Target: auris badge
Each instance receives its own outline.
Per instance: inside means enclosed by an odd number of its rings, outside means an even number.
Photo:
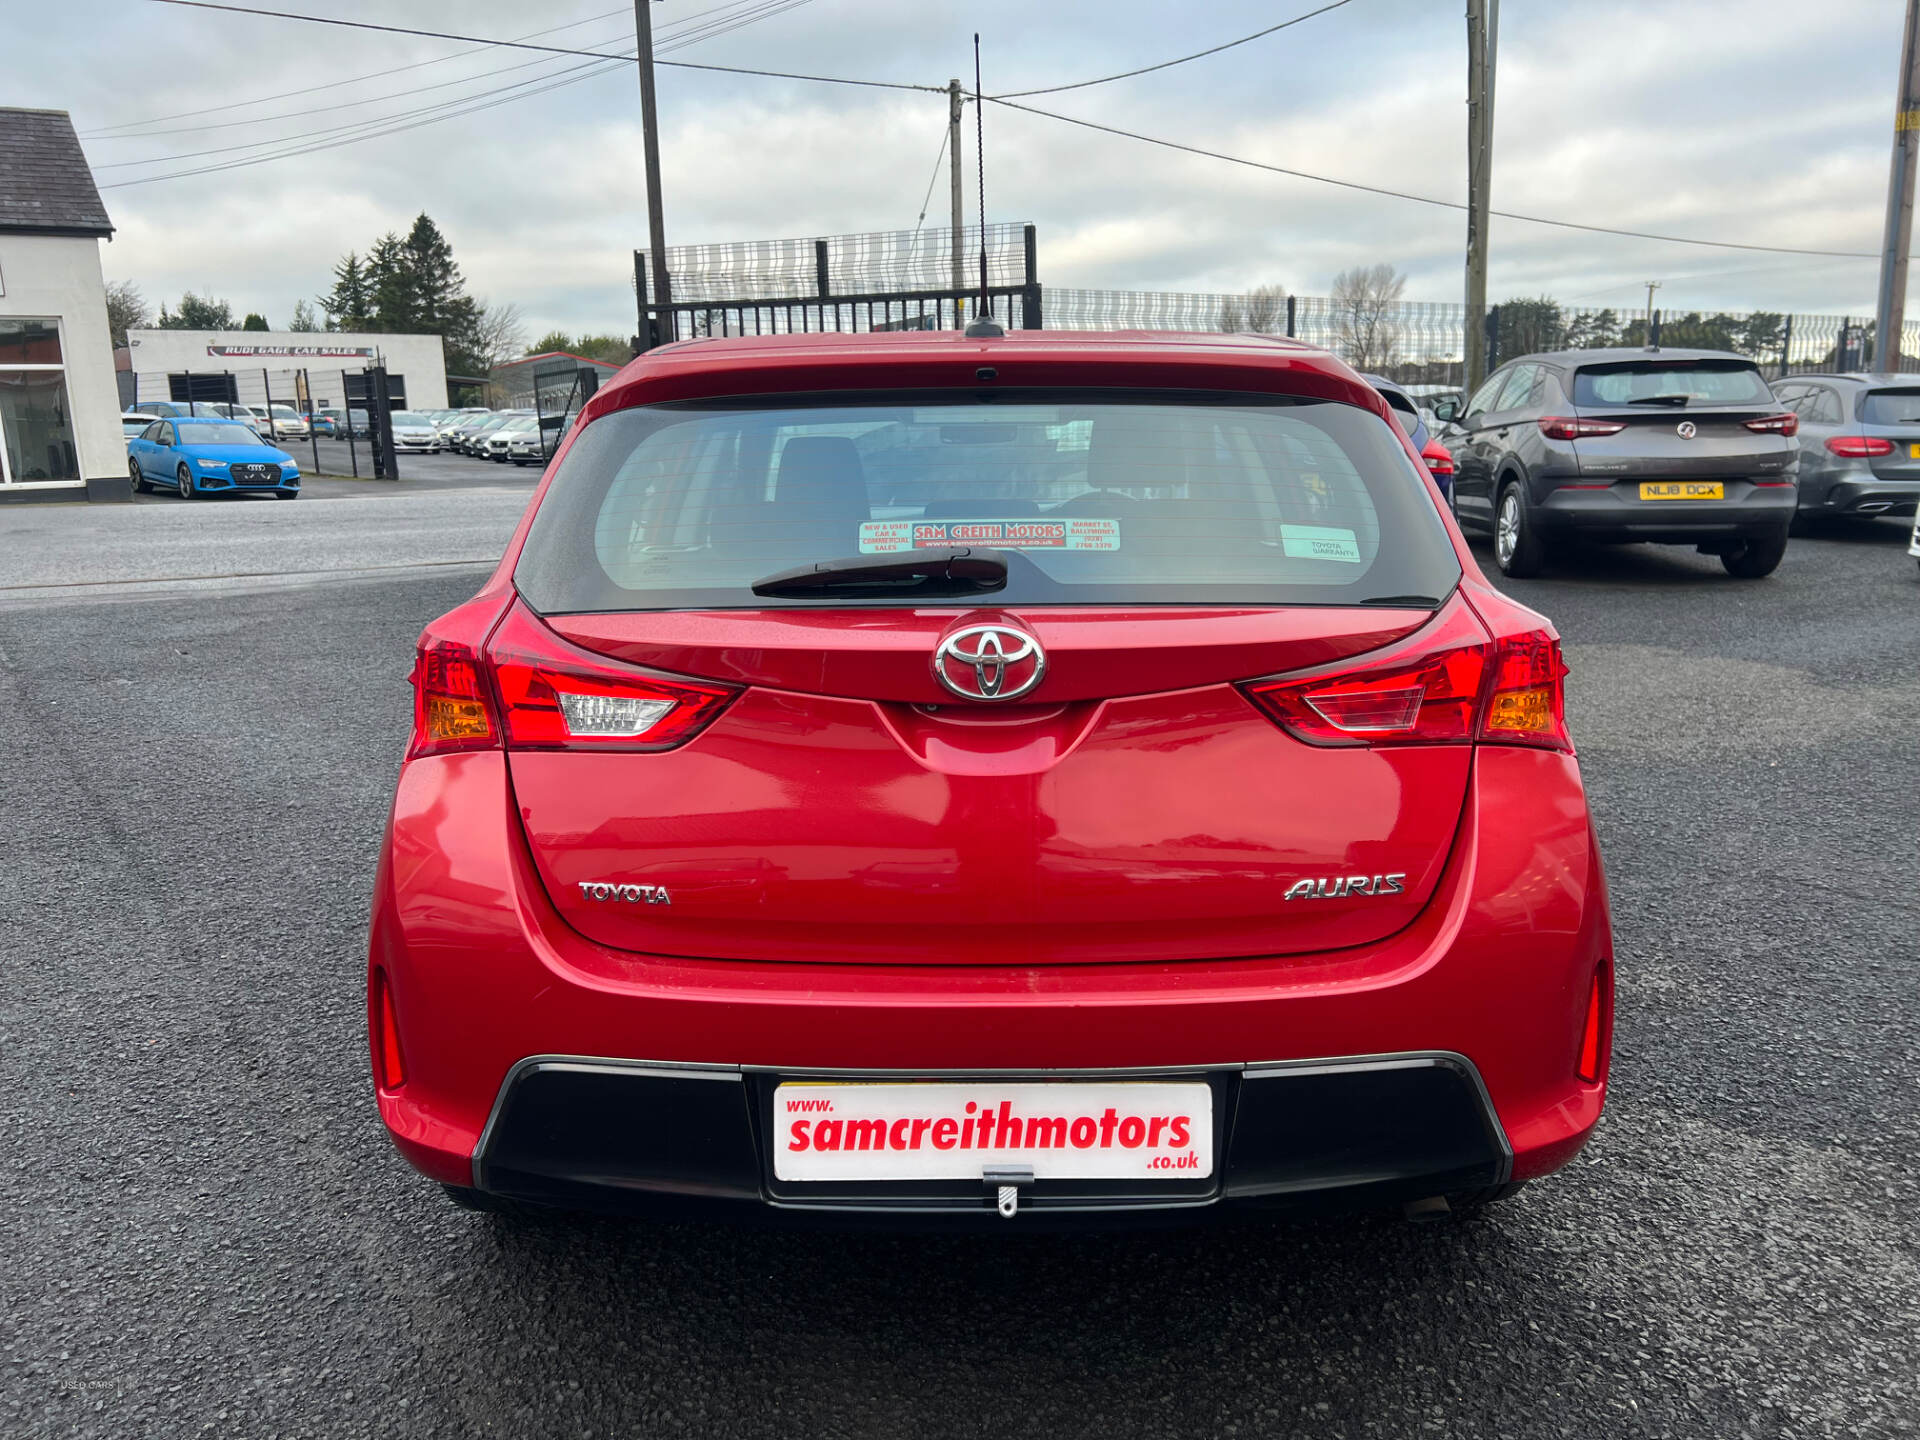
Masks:
[[[1351,896],[1384,896],[1404,893],[1405,872],[1384,874],[1329,877],[1299,880],[1290,886],[1283,897],[1288,901],[1339,898]]]
[[[1697,433],[1697,427],[1695,423],[1689,420],[1680,422],[1676,428],[1676,432],[1681,439],[1693,439]]]
[[[666,887],[649,884],[636,884],[584,881],[577,882],[584,900],[596,902],[608,902],[643,903],[651,905],[671,905],[671,897]]]
[[[966,627],[947,636],[934,651],[933,667],[936,678],[949,692],[968,700],[1009,701],[1028,694],[1039,684],[1046,671],[1046,658],[1036,638],[1024,631],[1006,626],[986,624]]]

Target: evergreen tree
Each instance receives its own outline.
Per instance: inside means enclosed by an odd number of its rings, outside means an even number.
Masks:
[[[289,323],[289,330],[295,332],[310,332],[319,331],[322,327],[310,303],[303,298],[297,301],[294,305]]]
[[[423,213],[418,216],[403,244],[401,258],[411,302],[411,319],[420,332],[447,335],[465,318],[460,302],[465,301],[464,280],[445,237],[430,217]]]
[[[574,347],[573,337],[567,332],[557,330],[547,333],[527,347],[526,354],[533,355],[554,352],[571,352]]]
[[[401,239],[392,231],[378,239],[369,252],[366,267],[372,320],[370,328],[387,333],[416,333],[420,330],[407,252]]]
[[[328,329],[351,332],[368,330],[371,324],[372,309],[367,271],[356,254],[350,251],[334,268],[334,285],[329,293],[319,298],[319,303],[328,314]]]
[[[258,332],[265,332],[270,331],[270,326],[265,317],[255,312],[249,312],[245,317],[241,327],[243,331]]]
[[[236,328],[230,303],[210,297],[199,296],[190,291],[183,296],[178,310],[170,313],[163,302],[157,324],[157,328],[175,330],[232,330]]]

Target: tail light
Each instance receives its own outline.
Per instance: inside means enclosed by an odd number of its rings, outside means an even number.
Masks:
[[[1788,437],[1796,436],[1798,428],[1798,415],[1789,412],[1758,418],[1744,422],[1746,428],[1757,433],[1775,433]]]
[[[390,985],[384,967],[375,967],[371,974],[371,999],[370,1012],[372,1051],[377,1083],[383,1089],[399,1089],[405,1082],[405,1068],[399,1044],[397,1018]]]
[[[1421,450],[1421,456],[1430,471],[1436,478],[1443,479],[1451,478],[1455,472],[1455,463],[1449,450],[1437,441],[1431,441]]]
[[[412,680],[415,692],[415,728],[409,758],[423,754],[498,748],[500,739],[482,663],[471,647],[450,640],[423,638],[418,649]]]
[[[505,748],[511,750],[547,749],[661,751],[681,745],[705,728],[740,692],[739,687],[672,676],[616,662],[565,642],[517,604],[502,622],[483,652],[450,640],[422,639],[414,671],[415,729],[408,757],[456,751]]]
[[[1843,458],[1867,458],[1884,456],[1892,453],[1894,446],[1891,440],[1880,437],[1858,436],[1838,436],[1828,438],[1825,442],[1826,449],[1835,456]]]
[[[1606,1043],[1608,1025],[1611,973],[1610,963],[1604,961],[1595,971],[1590,987],[1576,1067],[1579,1078],[1590,1084],[1597,1084],[1603,1074],[1608,1047]]]
[[[1612,435],[1626,429],[1626,422],[1561,416],[1543,416],[1536,421],[1543,434],[1549,438],[1563,440]]]
[[[1455,615],[1417,657],[1382,660],[1361,669],[1306,680],[1280,679],[1249,682],[1243,692],[1298,739],[1320,745],[1490,743],[1572,750],[1564,719],[1563,663],[1557,638],[1544,629],[1508,635],[1489,643],[1475,638],[1471,623]]]
[[[660,751],[681,745],[705,728],[740,692],[739,687],[669,676],[612,661],[562,640],[517,605],[489,641],[488,662],[501,705],[508,749]]]

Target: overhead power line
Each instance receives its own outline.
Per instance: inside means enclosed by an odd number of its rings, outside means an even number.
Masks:
[[[384,33],[466,42],[601,60],[631,62],[633,53],[626,54],[538,44],[522,40],[496,39],[323,16],[254,8],[205,0],[149,0],[153,3],[305,22]],[[691,62],[660,61],[661,65],[677,68],[896,90],[944,93],[947,87],[828,76]]]
[[[112,189],[234,169],[323,151],[454,119],[606,75],[632,62],[632,50],[622,59],[583,62],[502,86],[423,106],[272,139],[94,166],[95,170],[167,163],[245,151],[264,151],[268,147],[286,147],[226,162],[114,182],[99,188]],[[725,29],[690,35],[683,33],[666,48],[679,49],[807,3],[812,0],[751,0],[750,5],[726,7],[737,12],[722,22]],[[527,64],[552,64],[545,57]],[[505,67],[499,74],[526,67]]]
[[[1206,158],[1357,191],[1455,210],[1467,210],[1465,203],[1307,172],[1149,135],[1033,107],[1001,97],[977,97],[1002,106],[1084,128]],[[1495,209],[1489,213],[1507,219],[1579,231],[1714,248],[1770,253],[1878,260],[1878,254],[1712,240],[1581,223]]]
[[[280,90],[271,95],[139,120],[103,126],[96,130],[81,132],[81,138],[127,138],[111,135],[107,132],[124,130],[285,100],[449,62],[495,47],[489,41],[483,43],[439,57],[292,90]],[[617,9],[566,24],[526,33],[516,39],[530,39],[536,36],[579,27],[628,13],[625,6]]]
[[[1239,46],[1275,33],[1351,3],[1353,0],[1333,0],[1317,9],[1242,37],[1187,55],[1116,74],[1064,85],[1006,93],[988,98],[1002,100],[1048,94],[1100,85],[1177,66]]]
[[[392,92],[298,110],[161,130],[130,130],[130,125],[161,122],[131,122],[118,128],[129,132],[111,135],[89,132],[92,137],[106,141],[147,139],[161,136],[265,125],[275,122],[354,108],[469,84],[531,68],[554,65],[557,57],[544,56],[428,85],[419,85],[402,92]],[[813,2],[809,0],[748,0],[744,4],[736,3],[697,13],[661,30],[660,38],[668,43],[662,49],[675,51]],[[395,72],[385,71],[332,82],[305,90],[217,108],[226,109],[265,103],[272,99],[291,98],[295,95],[342,87]],[[631,13],[625,8],[572,23],[579,26]],[[489,47],[483,46],[442,59],[459,58]],[[174,118],[185,118],[214,111],[194,111]],[[174,155],[158,159],[177,159],[186,157]],[[426,61],[422,65],[438,64],[442,61]],[[261,141],[262,146],[280,141]],[[549,30],[530,33],[537,34],[553,33]],[[418,66],[397,67],[403,70]]]

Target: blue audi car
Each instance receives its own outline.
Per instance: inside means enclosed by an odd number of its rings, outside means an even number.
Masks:
[[[129,470],[135,492],[156,488],[171,489],[184,499],[215,492],[269,492],[282,499],[298,498],[301,474],[290,454],[263,441],[251,426],[241,421],[208,417],[160,418],[128,442]]]

